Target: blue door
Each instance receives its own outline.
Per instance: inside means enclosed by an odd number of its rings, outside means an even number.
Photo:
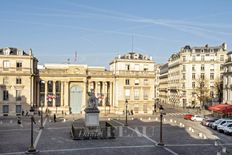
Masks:
[[[82,89],[78,86],[73,86],[72,88],[71,86],[70,95],[70,103],[71,113],[80,113],[81,109],[82,99]]]

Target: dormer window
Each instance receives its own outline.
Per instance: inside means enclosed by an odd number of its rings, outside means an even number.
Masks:
[[[17,55],[23,55],[23,51],[21,50],[17,50]]]
[[[9,55],[10,53],[10,49],[8,48],[6,48],[3,50],[4,54],[5,55]]]

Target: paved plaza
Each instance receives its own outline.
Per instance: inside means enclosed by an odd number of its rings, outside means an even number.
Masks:
[[[201,126],[199,122],[186,121],[182,117],[181,113],[176,113],[176,115],[170,114],[165,115],[163,127],[163,140],[165,144],[165,147],[158,146],[160,133],[159,119],[159,115],[145,116],[129,116],[128,127],[124,127],[125,117],[116,115],[109,117],[101,117],[102,120],[107,120],[116,127],[116,139],[82,140],[77,140],[75,141],[71,139],[70,134],[71,125],[74,119],[81,119],[81,116],[67,116],[65,122],[63,118],[58,120],[57,122],[53,122],[51,118],[46,118],[44,122],[45,126],[44,130],[39,130],[40,124],[39,116],[35,118],[37,123],[34,127],[34,145],[39,152],[38,154],[45,155],[52,154],[56,155],[63,154],[94,154],[98,155],[107,154],[123,154],[127,155],[142,154],[150,154],[173,155],[182,154],[187,155],[196,154],[200,155],[215,154],[222,149],[222,146],[215,146],[215,140],[219,140],[222,145],[226,147],[228,154],[232,151],[232,140],[231,136],[224,135],[205,127]],[[16,117],[1,117],[0,122],[0,154],[6,155],[13,154],[24,154],[30,145],[30,117],[22,117],[22,126],[18,126]]]

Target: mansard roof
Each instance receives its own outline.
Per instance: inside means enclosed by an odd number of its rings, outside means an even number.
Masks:
[[[6,55],[6,53],[9,53],[7,55],[29,55],[22,50],[17,48],[10,47],[6,47],[8,48],[0,48],[0,55]],[[20,53],[22,54],[19,54]]]
[[[185,51],[194,52],[217,52],[221,49],[224,51],[228,50],[227,49],[227,45],[228,44],[224,43],[218,46],[210,46],[207,44],[204,46],[198,46],[192,47],[189,45],[187,45],[182,48],[181,48],[180,52],[187,52]]]
[[[152,59],[151,55],[150,57],[146,55],[144,55],[140,53],[136,52],[137,53],[133,52],[130,52],[126,54],[121,56],[120,54],[116,59],[121,59],[136,60],[152,60]]]

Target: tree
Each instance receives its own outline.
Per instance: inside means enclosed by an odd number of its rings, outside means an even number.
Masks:
[[[218,102],[221,103],[223,99],[223,84],[222,80],[216,79],[214,83],[215,87],[216,95],[217,93]]]
[[[200,103],[200,109],[202,109],[207,101],[210,99],[210,89],[208,80],[207,80],[203,77],[201,77],[197,79],[196,82],[196,86],[194,90],[194,94],[195,93],[197,98]]]

